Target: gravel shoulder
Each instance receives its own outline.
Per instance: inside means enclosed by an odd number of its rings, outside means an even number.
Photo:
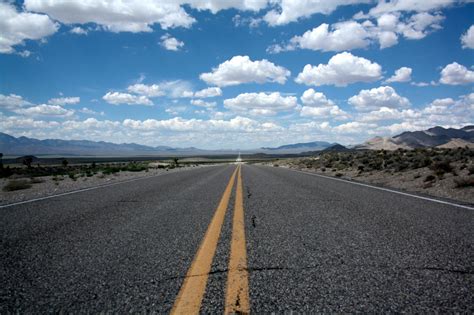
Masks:
[[[450,173],[444,174],[442,178],[436,178],[431,181],[426,181],[426,177],[433,173],[428,167],[421,168],[414,170],[409,170],[401,172],[393,172],[375,171],[360,173],[356,170],[336,170],[327,169],[323,172],[321,169],[307,168],[303,168],[297,165],[283,161],[273,164],[282,167],[315,173],[323,175],[342,178],[343,179],[352,180],[384,187],[397,189],[403,191],[443,198],[451,199],[465,203],[474,204],[474,187],[456,187],[455,179],[464,178],[469,177],[467,169],[458,172],[457,177]]]
[[[193,166],[187,166],[178,168],[170,169],[151,168],[146,171],[135,172],[125,171],[109,175],[105,175],[100,173],[90,177],[80,177],[74,180],[66,176],[50,176],[36,177],[30,188],[12,191],[3,191],[3,187],[12,179],[4,178],[0,179],[0,205],[4,205],[59,194],[73,191],[88,188],[131,180],[131,179],[151,177],[168,173],[172,173],[185,171],[199,167],[209,167],[210,165]],[[31,180],[26,178],[25,180]]]

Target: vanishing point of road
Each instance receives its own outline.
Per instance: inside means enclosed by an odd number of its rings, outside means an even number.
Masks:
[[[474,208],[440,202],[280,168],[239,164],[198,168],[0,208],[0,313],[99,312],[149,312],[183,314],[198,313],[339,312],[404,312],[417,313],[474,312]]]

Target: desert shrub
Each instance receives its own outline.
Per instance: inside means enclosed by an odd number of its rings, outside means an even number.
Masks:
[[[469,175],[470,175],[474,174],[474,165],[472,165],[468,167],[468,171]]]
[[[321,171],[324,172],[326,171],[326,168],[325,167],[321,167]]]
[[[11,180],[3,187],[3,191],[13,191],[31,188],[32,186],[31,182],[27,180],[23,179],[19,179],[21,180]]]
[[[337,173],[336,172],[335,177],[341,177],[344,175],[341,173]]]
[[[442,161],[436,162],[432,164],[431,168],[435,173],[436,175],[441,176],[445,173],[448,173],[453,171],[453,168],[449,161],[443,160],[445,161]]]
[[[33,177],[30,179],[30,183],[34,184],[41,183],[45,182],[45,180],[40,178],[34,177]]]
[[[71,180],[76,181],[76,177],[74,173],[69,173],[68,176]]]
[[[277,164],[273,164],[273,167],[279,167],[279,165]]]
[[[474,185],[474,177],[470,176],[472,177],[462,177],[454,179],[455,187],[458,188],[469,187],[473,187]]]
[[[416,179],[421,177],[421,174],[415,174],[414,177],[414,179]]]
[[[424,182],[430,182],[435,180],[437,178],[433,175],[431,174],[427,176],[426,177],[424,180]]]

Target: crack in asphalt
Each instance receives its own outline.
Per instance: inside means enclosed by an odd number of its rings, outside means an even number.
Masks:
[[[362,267],[378,269],[419,270],[438,271],[450,273],[469,275],[474,275],[474,271],[456,269],[437,267],[415,267],[393,268],[389,266],[385,266],[361,265],[353,265],[353,267]],[[318,269],[324,266],[320,265],[318,266],[294,267],[266,266],[268,267],[258,267],[244,268],[249,272],[276,271],[294,271],[301,270]],[[198,277],[218,274],[227,273],[230,269],[226,268],[224,269],[217,269],[210,272],[206,274],[202,274],[181,276],[176,276],[163,279],[163,281],[167,281],[179,279],[184,279],[190,277]]]

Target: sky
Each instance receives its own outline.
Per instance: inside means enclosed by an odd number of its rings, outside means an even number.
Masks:
[[[322,141],[357,144],[375,136],[392,136],[408,130],[423,130],[437,125],[457,128],[474,123],[474,0],[225,0],[139,0],[50,0],[0,1],[0,131],[11,135],[38,138],[82,139],[120,143],[131,142],[153,146],[196,147],[207,149],[247,149],[301,142]]]

